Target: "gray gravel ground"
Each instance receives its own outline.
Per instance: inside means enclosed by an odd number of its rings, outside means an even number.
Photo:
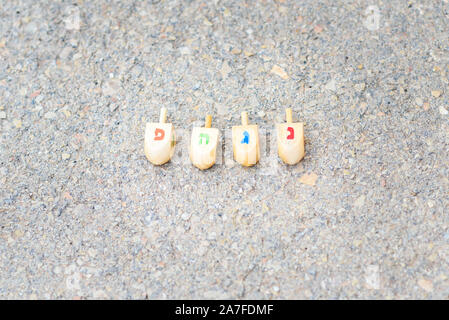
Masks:
[[[274,1],[14,1],[0,0],[0,298],[88,299],[93,298],[155,299],[176,298],[320,299],[377,298],[449,298],[449,1],[344,1],[340,0]],[[162,167],[152,167],[143,155],[144,123],[157,118],[161,106],[167,107],[169,119],[178,128],[177,158]],[[186,153],[189,130],[209,112],[224,135],[218,164],[204,173],[190,165]],[[292,107],[296,118],[305,122],[307,156],[298,166],[286,167],[277,160],[272,128],[283,119],[285,107]],[[254,168],[243,168],[232,162],[228,129],[239,122],[239,113],[245,109],[262,130],[262,162]]]

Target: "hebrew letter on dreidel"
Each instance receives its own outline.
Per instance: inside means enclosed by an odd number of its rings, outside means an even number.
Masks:
[[[163,129],[157,128],[155,130],[155,135],[154,140],[163,140],[165,136],[165,131]]]
[[[209,135],[205,133],[200,133],[200,135],[199,144],[203,144],[203,138],[205,138],[205,143],[206,145],[209,144]]]
[[[288,140],[293,140],[294,138],[294,131],[293,127],[288,127],[287,130],[287,132],[288,130],[290,134],[286,137]]]
[[[244,131],[243,134],[244,137],[242,141],[240,142],[243,144],[249,144],[249,133],[246,131]]]

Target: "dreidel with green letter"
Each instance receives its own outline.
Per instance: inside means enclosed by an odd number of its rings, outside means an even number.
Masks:
[[[242,112],[241,115],[242,126],[232,126],[232,136],[234,159],[239,163],[244,166],[253,166],[259,161],[260,155],[259,143],[258,126],[256,125],[248,125],[248,116],[247,112]]]
[[[297,163],[303,158],[305,154],[304,139],[304,123],[292,123],[292,112],[291,108],[286,108],[286,123],[277,124],[277,131],[278,153],[280,158],[287,164],[292,165]]]
[[[190,158],[194,166],[202,170],[208,169],[214,165],[216,161],[216,151],[218,140],[219,130],[215,128],[211,128],[212,117],[211,115],[207,115],[205,123],[205,127],[194,127],[192,133],[191,137],[190,152]]]
[[[166,108],[162,108],[161,110],[159,123],[147,123],[146,126],[144,144],[144,151],[146,156],[149,161],[155,165],[161,165],[169,161],[174,154],[175,138],[174,126],[170,123],[166,123],[167,112]]]

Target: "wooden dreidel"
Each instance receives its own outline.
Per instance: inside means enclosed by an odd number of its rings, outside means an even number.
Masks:
[[[175,134],[173,126],[171,123],[166,123],[167,112],[166,108],[162,108],[161,110],[159,123],[147,123],[145,133],[144,148],[145,154],[148,160],[152,163],[156,165],[161,165],[169,161],[174,153],[175,138]]]
[[[242,112],[241,116],[242,120],[242,126],[232,126],[232,136],[234,159],[239,163],[244,166],[252,166],[256,164],[259,160],[260,156],[259,144],[258,125],[248,125],[248,116],[247,112]]]
[[[277,127],[277,131],[278,153],[280,158],[287,164],[293,165],[299,162],[303,158],[305,154],[304,141],[304,127],[303,123],[292,123],[292,112],[291,108],[286,108],[286,123],[278,124]]]
[[[211,128],[212,116],[208,115],[206,119],[204,128],[200,127],[194,127],[192,132],[190,150],[190,158],[194,166],[202,170],[208,169],[214,165],[216,161],[216,151],[218,140],[219,130],[215,128]]]

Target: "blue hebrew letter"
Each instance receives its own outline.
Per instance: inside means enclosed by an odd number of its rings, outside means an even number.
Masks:
[[[244,138],[242,139],[241,144],[249,144],[249,133],[246,131],[244,131],[243,134]]]

